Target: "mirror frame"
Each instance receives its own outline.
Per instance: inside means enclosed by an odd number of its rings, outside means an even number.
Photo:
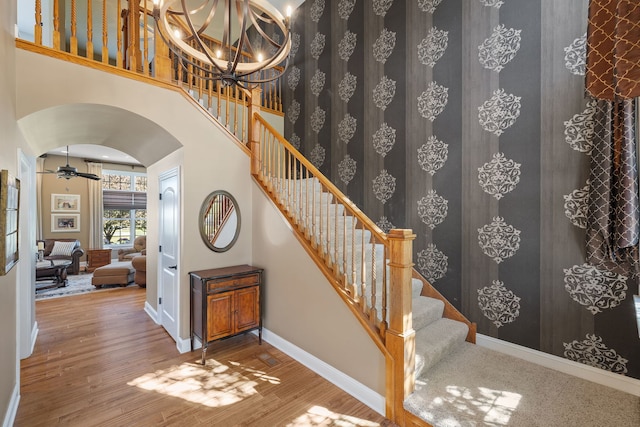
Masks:
[[[235,243],[239,236],[241,225],[241,218],[239,206],[235,198],[229,193],[223,190],[216,190],[209,194],[204,200],[201,206],[198,218],[198,226],[201,238],[207,247],[213,251],[219,253],[228,251]],[[205,212],[213,198],[220,195],[225,196],[229,198],[235,207],[237,219],[237,226],[232,240],[224,247],[216,247],[208,238],[204,229],[204,216]]]

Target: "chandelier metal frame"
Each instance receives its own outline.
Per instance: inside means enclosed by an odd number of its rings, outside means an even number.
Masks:
[[[153,17],[161,38],[180,59],[182,67],[186,70],[189,64],[201,72],[201,77],[207,80],[220,80],[224,86],[238,85],[246,89],[251,89],[279,78],[287,68],[291,46],[290,27],[290,16],[284,17],[275,7],[265,0],[224,0],[224,9],[219,10],[219,0],[201,0],[197,5],[189,7],[186,0],[154,0]],[[214,52],[207,46],[202,37],[217,13],[224,12],[224,26],[220,50]],[[263,58],[265,52],[257,52],[250,42],[248,32],[251,26],[259,36],[276,50],[269,57]],[[281,44],[266,33],[264,26],[274,24],[285,37]],[[194,22],[192,16],[207,10],[206,18],[199,26]],[[232,40],[232,26],[234,22],[234,15],[239,29],[239,35],[236,41]],[[183,36],[176,32],[176,23],[183,27],[180,31],[187,30],[190,32]],[[266,76],[260,71],[274,69]],[[274,68],[283,63],[284,67],[280,69]],[[193,40],[195,47],[190,45]]]

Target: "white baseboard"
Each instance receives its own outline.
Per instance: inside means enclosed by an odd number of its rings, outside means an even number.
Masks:
[[[305,366],[354,397],[380,414],[385,416],[385,397],[381,395],[326,363],[307,352],[266,329],[263,328],[263,339],[267,342]],[[257,335],[257,330],[252,332]]]
[[[596,368],[546,353],[480,334],[476,334],[476,341],[477,345],[519,358],[545,367],[599,384],[613,388],[636,396],[640,396],[640,380],[635,379]]]
[[[182,354],[183,353],[190,352],[191,350],[191,342],[190,338],[185,339],[183,338],[179,338],[176,343],[178,351]]]
[[[144,310],[149,316],[156,324],[159,324],[157,312],[148,302],[145,302]]]
[[[20,399],[19,388],[19,384],[16,383],[14,387],[6,413],[3,422],[2,427],[9,427],[13,426],[15,421],[15,417],[16,417]]]
[[[35,321],[32,330],[30,340],[31,338],[30,346],[30,350],[29,355],[33,354],[34,349],[39,331],[38,325],[37,321]]]

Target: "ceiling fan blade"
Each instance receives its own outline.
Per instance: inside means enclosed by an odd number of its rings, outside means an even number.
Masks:
[[[79,177],[81,177],[94,180],[98,180],[102,179],[98,176],[94,174],[77,172],[75,175]]]
[[[51,174],[56,173],[56,171],[50,170],[46,170],[38,172],[35,173],[46,174]]]

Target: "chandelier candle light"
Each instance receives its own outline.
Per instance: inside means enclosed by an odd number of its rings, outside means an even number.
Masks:
[[[288,56],[291,48],[290,27],[291,7],[287,8],[286,18],[266,0],[153,0],[153,15],[159,34],[172,51],[179,56],[183,67],[192,66],[202,72],[202,77],[208,80],[219,80],[225,86],[238,85],[246,89],[252,89],[260,84],[275,80],[281,76],[287,68]],[[251,32],[262,40],[259,44],[267,47],[253,46],[248,36]],[[211,39],[219,39],[219,45],[213,47]]]

